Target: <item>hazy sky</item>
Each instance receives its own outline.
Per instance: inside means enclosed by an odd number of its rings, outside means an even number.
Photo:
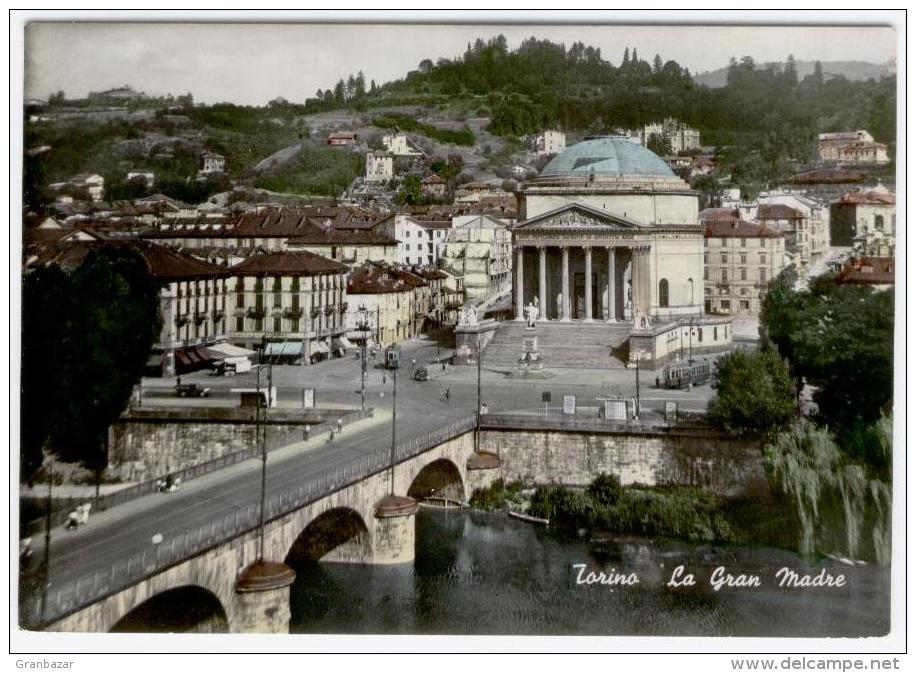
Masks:
[[[723,26],[469,25],[400,25],[185,23],[29,23],[25,38],[25,96],[43,98],[60,89],[73,98],[127,83],[149,94],[182,94],[190,91],[198,102],[228,101],[246,104],[262,104],[279,95],[298,102],[360,70],[379,84],[402,76],[425,58],[453,57],[463,53],[468,42],[504,33],[511,48],[532,35],[568,45],[577,40],[601,49],[604,58],[619,65],[625,46],[636,47],[641,58],[650,61],[657,52],[665,60],[673,59],[696,73],[726,66],[731,56],[751,55],[758,62],[783,60],[791,52],[797,60],[859,60],[881,64],[895,58],[896,36],[888,27],[781,26],[729,27]]]

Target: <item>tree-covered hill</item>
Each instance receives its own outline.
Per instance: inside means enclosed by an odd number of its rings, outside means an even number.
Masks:
[[[700,130],[703,144],[731,148],[723,164],[738,183],[762,182],[787,177],[796,168],[815,159],[816,133],[861,128],[869,130],[879,142],[889,143],[892,155],[895,141],[896,77],[890,75],[879,80],[851,81],[841,77],[825,77],[818,64],[810,75],[800,78],[791,54],[783,67],[760,67],[748,56],[730,61],[726,85],[715,89],[697,85],[687,69],[656,54],[648,62],[634,49],[624,48],[621,61],[613,63],[597,49],[578,42],[569,47],[532,37],[511,51],[502,35],[489,41],[476,40],[459,59],[424,60],[403,78],[380,86],[351,86],[354,76],[305,103],[312,111],[350,105],[361,109],[404,102],[427,103],[445,109],[458,100],[474,100],[479,113],[491,116],[490,131],[505,137],[521,136],[555,126],[570,132],[602,132],[631,128],[672,116]]]

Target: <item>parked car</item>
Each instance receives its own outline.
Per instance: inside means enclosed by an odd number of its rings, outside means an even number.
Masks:
[[[199,397],[201,398],[208,397],[210,393],[210,389],[191,382],[190,384],[177,384],[175,390],[178,397]]]
[[[246,357],[229,357],[222,360],[218,360],[214,366],[214,370],[217,375],[226,376],[232,376],[250,371],[252,367],[251,361]]]
[[[423,365],[418,365],[414,373],[414,379],[417,381],[425,381],[429,380],[429,376],[427,367]]]

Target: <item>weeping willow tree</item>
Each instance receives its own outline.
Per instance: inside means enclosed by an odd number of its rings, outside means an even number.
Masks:
[[[803,421],[788,430],[778,433],[765,449],[767,463],[781,489],[795,504],[800,526],[799,551],[804,554],[831,550],[818,547],[834,536],[834,524],[824,512],[837,507],[841,508],[847,556],[855,558],[863,553],[871,555],[862,545],[862,532],[871,526],[872,553],[880,564],[890,563],[890,535],[891,493],[888,484],[877,477],[871,476],[861,464],[848,462],[828,430]],[[890,451],[891,437],[891,419],[886,417],[879,421],[877,434],[885,445],[883,450]]]

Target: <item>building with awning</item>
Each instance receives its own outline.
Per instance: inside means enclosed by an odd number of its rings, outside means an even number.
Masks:
[[[133,250],[143,259],[149,274],[158,287],[161,329],[151,350],[145,369],[147,375],[172,376],[208,366],[213,359],[207,350],[208,345],[226,340],[225,299],[228,270],[170,248],[144,241],[123,239],[103,239],[91,241],[75,241],[62,247],[52,263],[62,269],[71,270],[79,267],[92,249],[108,247]]]
[[[302,341],[280,341],[278,342],[268,342],[265,346],[262,358],[262,362],[282,363],[294,363],[290,361],[300,362],[303,356],[304,350],[304,345]]]
[[[250,357],[258,353],[253,350],[244,348],[227,342],[209,345],[208,350],[216,357],[220,358],[239,357]]]
[[[231,308],[230,329],[231,340],[234,345],[260,351],[262,342],[267,341],[265,356],[293,364],[309,364],[333,355],[331,340],[344,334],[345,327],[347,267],[343,264],[307,251],[282,251],[254,254],[230,269],[229,300]]]

